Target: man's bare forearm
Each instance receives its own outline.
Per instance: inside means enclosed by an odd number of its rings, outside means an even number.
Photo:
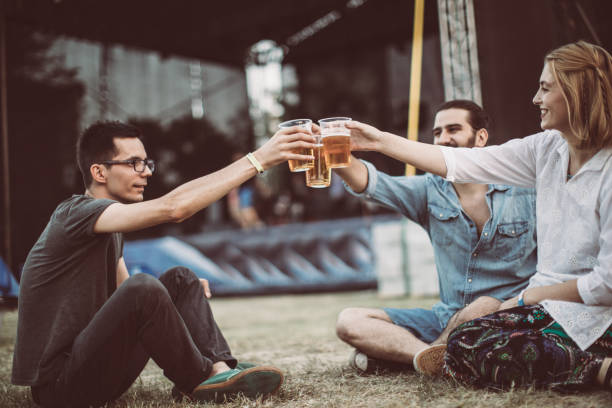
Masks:
[[[224,196],[232,189],[240,185],[257,174],[256,170],[251,164],[245,156],[243,158],[220,170],[210,174],[188,182],[178,187],[161,198],[168,201],[171,207],[176,210],[171,219],[175,221],[181,221],[191,216]]]
[[[245,157],[216,172],[190,181],[176,188],[162,197],[152,200],[129,204],[116,203],[109,206],[99,217],[94,227],[95,233],[122,232],[130,232],[168,222],[179,222],[191,216],[225,195],[232,189],[255,175],[257,171]]]
[[[363,162],[356,158],[352,156],[350,166],[345,168],[338,168],[334,170],[354,192],[358,193],[362,193],[367,187],[368,183],[368,172],[367,168]]]
[[[114,203],[105,209],[96,222],[93,232],[100,233],[134,231],[167,222],[179,222],[191,216],[224,196],[231,190],[257,174],[256,165],[265,170],[289,159],[302,160],[312,159],[312,156],[295,153],[298,148],[312,148],[314,139],[310,134],[300,132],[300,128],[289,128],[280,130],[260,148],[253,152],[253,164],[245,156],[226,167],[213,173],[188,182],[176,188],[162,197],[152,200],[129,204]]]

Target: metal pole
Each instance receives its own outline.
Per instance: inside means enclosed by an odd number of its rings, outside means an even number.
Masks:
[[[423,45],[424,9],[425,5],[423,0],[415,0],[415,2],[411,63],[410,93],[409,102],[408,127],[408,140],[418,140],[420,97],[422,65]],[[410,165],[406,165],[406,176],[415,175],[415,168]]]
[[[410,90],[409,101],[408,124],[408,131],[407,136],[409,140],[418,141],[420,101],[420,96],[422,72],[423,42],[424,20],[424,0],[415,0],[414,7],[414,15],[412,44]],[[402,256],[402,266],[404,286],[404,293],[410,295],[412,290],[411,278],[410,261],[407,235],[408,231],[407,219],[403,217],[400,225]],[[416,172],[415,166],[406,165],[405,172],[405,176],[414,176]]]
[[[0,113],[2,140],[3,164],[2,174],[3,172],[4,220],[4,255],[6,263],[9,268],[13,268],[12,260],[11,239],[10,192],[9,159],[9,148],[7,114],[7,86],[6,73],[7,69],[6,58],[6,22],[4,6],[4,1],[2,0],[0,6]]]
[[[438,0],[438,6],[441,52],[445,100],[460,99],[470,99],[482,106],[482,98],[479,69],[474,9],[473,0]]]

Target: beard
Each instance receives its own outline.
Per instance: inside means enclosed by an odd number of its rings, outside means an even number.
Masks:
[[[466,142],[465,146],[460,146],[452,139],[447,143],[438,143],[438,145],[443,146],[456,148],[457,147],[461,147],[472,148],[475,146],[476,142],[476,131],[472,130],[472,134],[471,136]]]

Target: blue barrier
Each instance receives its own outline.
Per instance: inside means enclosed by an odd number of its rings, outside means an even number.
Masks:
[[[165,270],[178,265],[190,268],[201,278],[208,279],[215,295],[267,294],[351,290],[376,287],[377,282],[374,270],[374,256],[371,246],[370,222],[360,219],[351,219],[270,227],[253,231],[225,231],[185,236],[178,238],[171,237],[125,242],[124,257],[130,274],[147,273],[159,277]]]
[[[17,301],[19,294],[19,285],[13,275],[10,271],[8,267],[0,257],[0,308],[13,308],[17,307]]]

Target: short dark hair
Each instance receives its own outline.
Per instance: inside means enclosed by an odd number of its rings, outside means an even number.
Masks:
[[[479,105],[472,101],[468,100],[462,100],[458,99],[445,102],[437,107],[435,113],[436,114],[442,111],[450,109],[460,109],[468,111],[468,122],[475,132],[483,128],[488,130],[490,123],[490,117]]]
[[[118,153],[114,142],[114,138],[142,138],[142,132],[134,126],[122,123],[118,121],[98,121],[87,128],[78,138],[76,147],[77,161],[86,189],[90,186],[93,180],[90,171],[91,164],[100,163],[106,160],[110,160]]]

